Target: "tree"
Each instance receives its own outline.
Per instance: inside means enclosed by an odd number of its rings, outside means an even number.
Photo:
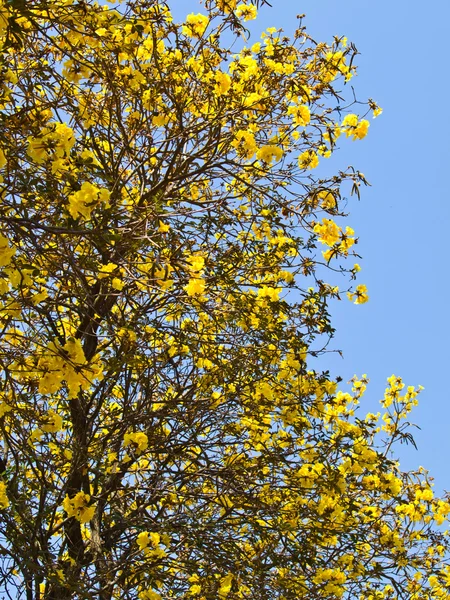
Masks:
[[[365,176],[353,169],[328,177],[321,162],[335,150],[338,138],[363,139],[368,129],[367,113],[380,114],[376,104],[347,102],[345,84],[354,76],[356,49],[343,38],[328,44],[313,42],[300,21],[292,40],[273,27],[251,46],[247,27],[265,2],[205,1],[201,12],[188,14],[182,24],[174,23],[168,2],[130,0],[116,9],[88,0],[13,0],[0,5],[0,32],[2,36],[0,270],[0,419],[3,438],[0,490],[0,585],[4,597],[34,599],[220,599],[449,598],[448,533],[441,528],[450,512],[448,498],[435,498],[427,472],[402,472],[393,452],[395,443],[412,440],[406,421],[420,391],[391,376],[383,401],[384,415],[357,413],[368,379],[354,377],[350,392],[339,389],[339,381],[314,367],[314,357],[324,353],[334,333],[328,307],[343,292],[323,279],[336,272],[354,282],[360,266],[346,266],[358,239],[344,221],[348,192],[358,193]],[[364,284],[344,290],[356,305],[369,299]]]

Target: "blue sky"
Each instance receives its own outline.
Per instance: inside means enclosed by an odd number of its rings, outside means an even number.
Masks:
[[[333,347],[343,350],[344,358],[330,354],[324,366],[347,381],[355,374],[367,373],[371,381],[362,408],[363,412],[376,411],[386,385],[386,378],[393,373],[402,377],[407,385],[425,386],[411,420],[422,428],[414,431],[418,452],[411,446],[398,448],[402,468],[410,470],[422,465],[434,475],[437,493],[450,488],[447,458],[450,454],[450,392],[447,386],[450,328],[446,309],[450,288],[446,243],[450,221],[447,174],[450,169],[448,148],[450,129],[447,111],[449,61],[447,44],[450,7],[448,0],[432,0],[425,5],[413,0],[377,0],[271,0],[272,8],[263,7],[252,29],[260,32],[270,26],[282,27],[286,35],[291,35],[296,27],[296,15],[304,12],[307,32],[317,41],[331,42],[334,35],[345,36],[355,44],[361,54],[357,58],[358,76],[352,80],[359,101],[371,97],[385,110],[379,118],[372,121],[368,137],[358,142],[343,139],[330,167],[330,174],[351,165],[364,173],[373,187],[363,189],[360,203],[355,197],[350,201],[348,223],[359,237],[358,252],[363,256],[359,281],[369,286],[369,304],[354,306],[344,299],[332,306],[333,323],[338,328]],[[175,0],[170,3],[177,20],[202,7],[195,1]]]

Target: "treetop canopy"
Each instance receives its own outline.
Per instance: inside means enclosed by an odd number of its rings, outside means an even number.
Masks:
[[[357,236],[346,218],[351,194],[359,195],[365,176],[353,168],[329,176],[325,160],[342,144],[365,138],[370,118],[382,112],[375,102],[358,103],[347,85],[356,74],[356,48],[343,37],[319,44],[309,37],[301,17],[289,37],[273,26],[253,41],[247,28],[268,2],[205,1],[180,23],[172,18],[170,2],[135,0],[118,4],[68,0],[0,1],[1,70],[0,107],[0,420],[4,469],[0,483],[0,587],[5,596],[32,599],[241,599],[447,599],[450,582],[447,524],[450,506],[446,498],[435,498],[427,471],[402,472],[393,452],[397,442],[412,441],[407,420],[421,388],[407,387],[397,375],[389,378],[380,413],[364,415],[357,408],[369,382],[365,375],[353,379],[347,392],[314,358],[326,352],[334,333],[329,307],[335,298],[364,305],[369,294],[358,274]]]

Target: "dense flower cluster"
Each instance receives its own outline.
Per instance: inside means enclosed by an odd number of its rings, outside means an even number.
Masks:
[[[448,497],[436,497],[426,471],[403,472],[393,454],[396,442],[411,441],[407,423],[420,391],[390,376],[379,413],[366,415],[360,407],[368,382],[366,375],[343,386],[315,361],[333,343],[332,304],[342,297],[360,305],[369,299],[353,249],[357,239],[344,211],[366,180],[357,170],[329,175],[327,161],[340,137],[360,142],[368,132],[367,113],[377,116],[382,110],[373,102],[348,105],[344,85],[355,76],[354,47],[343,38],[317,44],[300,25],[292,40],[272,26],[251,42],[247,29],[266,3],[247,0],[205,0],[198,8],[187,2],[185,16],[177,23],[166,1],[127,0],[114,9],[111,3],[73,0],[0,2],[0,118],[0,416],[6,467],[0,480],[1,592],[6,596],[56,599],[227,600],[446,599],[449,586]],[[343,274],[343,290],[326,278],[336,272]]]

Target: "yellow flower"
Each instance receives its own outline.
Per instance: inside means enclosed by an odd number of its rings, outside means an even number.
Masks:
[[[159,224],[158,231],[162,233],[167,233],[170,229],[170,225],[167,224],[162,222],[163,221],[159,221]]]
[[[281,292],[281,288],[274,288],[263,285],[258,291],[258,297],[261,298],[268,298],[273,301],[277,301]]]
[[[7,495],[7,490],[6,485],[4,481],[0,480],[0,509],[4,509],[8,507],[9,505],[9,501]]]
[[[161,595],[153,590],[146,590],[141,592],[138,595],[139,600],[161,600]]]
[[[69,338],[65,345],[64,344],[64,349],[67,353],[69,357],[71,362],[81,365],[86,363],[86,358],[84,354],[83,348],[80,340],[75,338]]]
[[[362,284],[361,284],[356,287],[356,288],[355,292],[348,292],[347,294],[348,298],[356,304],[361,304],[366,303],[369,299],[366,286]]]
[[[319,237],[320,242],[331,247],[340,240],[341,229],[332,219],[328,219],[324,218],[322,221],[322,224],[316,224],[313,230]]]
[[[53,123],[41,131],[41,136],[37,138],[28,137],[28,144],[27,153],[34,162],[41,164],[50,158],[57,160],[63,158],[68,155],[75,142],[75,137],[74,132],[69,126],[64,123]]]
[[[29,138],[27,152],[31,159],[38,164],[43,164],[48,157],[48,153],[46,147],[45,141],[41,138]]]
[[[205,281],[201,278],[192,278],[184,288],[189,296],[200,296],[204,294],[205,288]]]
[[[342,123],[342,127],[356,127],[358,123],[358,118],[356,114],[348,114],[344,119]]]
[[[144,549],[145,548],[149,545],[150,541],[150,536],[148,531],[144,531],[139,534],[136,541],[138,545],[140,550]]]
[[[293,124],[296,126],[307,126],[310,121],[310,112],[309,108],[305,105],[298,106],[289,106],[287,114],[292,115],[293,119]]]
[[[62,429],[63,420],[61,416],[52,410],[50,410],[47,414],[46,420],[45,424],[41,426],[41,429],[46,432],[56,432]]]
[[[236,4],[237,0],[216,0],[217,7],[221,10],[226,14],[228,14],[236,8]]]
[[[85,219],[89,219],[93,210],[102,203],[107,208],[109,205],[110,192],[108,190],[99,188],[95,185],[88,182],[84,182],[79,190],[69,196],[69,205],[68,209],[71,215],[75,219],[82,217]]]
[[[381,114],[382,114],[383,110],[381,107],[377,106],[373,111],[373,118],[375,118]]]
[[[201,591],[201,586],[198,584],[192,584],[194,585],[190,586],[189,590],[192,595],[198,595]]]
[[[268,164],[271,164],[274,157],[277,162],[282,158],[283,154],[283,150],[279,147],[275,145],[265,145],[260,148],[257,152],[257,159],[263,161]]]
[[[353,133],[353,138],[356,139],[363,139],[367,135],[370,124],[368,120],[363,120],[358,123],[358,124]]]
[[[220,586],[218,592],[219,598],[225,598],[228,596],[232,586],[233,577],[234,577],[232,573],[228,573],[226,576],[221,578],[220,582]]]
[[[359,139],[363,139],[367,135],[370,124],[368,120],[364,120],[358,121],[357,115],[353,114],[348,114],[344,119],[342,123],[342,127],[345,132],[347,137],[352,136],[354,140]]]
[[[237,8],[235,14],[239,17],[243,17],[244,20],[247,21],[256,19],[257,15],[257,10],[255,6],[253,5],[248,5],[240,4]]]
[[[132,433],[128,434],[128,433],[124,435],[124,448],[132,444],[135,446],[138,453],[142,453],[147,449],[148,445],[148,438],[146,434],[142,432],[138,432],[136,433]]]
[[[9,10],[5,7],[3,2],[1,2],[0,5],[0,36],[4,37],[3,36],[6,30],[7,30],[8,24],[9,14],[10,16]]]
[[[193,255],[188,258],[188,260],[190,264],[190,270],[197,273],[202,271],[204,267],[205,261],[204,257],[203,257],[199,255]]]
[[[63,507],[69,517],[74,517],[81,523],[86,523],[93,519],[95,511],[95,505],[91,506],[86,506],[90,500],[90,495],[80,491],[71,499],[67,494],[63,502]]]
[[[165,125],[170,121],[169,116],[163,113],[159,113],[159,114],[153,116],[152,119],[152,124],[156,126],[157,127],[161,127]]]
[[[5,401],[0,401],[0,417],[3,417],[6,413],[11,411],[12,409],[12,407],[8,405]]]
[[[201,38],[207,28],[209,21],[208,17],[200,13],[196,14],[196,15],[192,13],[187,16],[185,24],[182,28],[182,33],[189,37],[194,37]]]
[[[235,135],[235,139],[231,144],[237,151],[239,155],[243,156],[248,159],[252,158],[257,150],[256,142],[254,136],[250,131],[240,130]]]
[[[307,150],[300,155],[298,159],[298,164],[301,169],[307,169],[311,170],[317,167],[319,163],[318,157],[316,153],[312,150]]]
[[[231,77],[227,74],[221,71],[217,71],[215,75],[216,84],[214,90],[216,95],[219,96],[226,94],[229,90],[231,86]]]
[[[121,291],[125,285],[125,282],[118,278],[113,278],[111,283],[113,288],[117,290],[117,291]]]
[[[336,207],[336,200],[334,196],[331,192],[327,190],[322,190],[324,191],[319,192],[318,197],[321,201],[321,206],[324,210],[328,210],[332,209]]]
[[[9,247],[8,239],[4,236],[0,234],[0,266],[6,266],[10,264],[11,258],[15,253],[15,249]]]
[[[107,277],[118,268],[118,265],[114,263],[109,263],[105,265],[103,265],[99,268],[98,275],[97,275],[99,279],[102,279]]]

